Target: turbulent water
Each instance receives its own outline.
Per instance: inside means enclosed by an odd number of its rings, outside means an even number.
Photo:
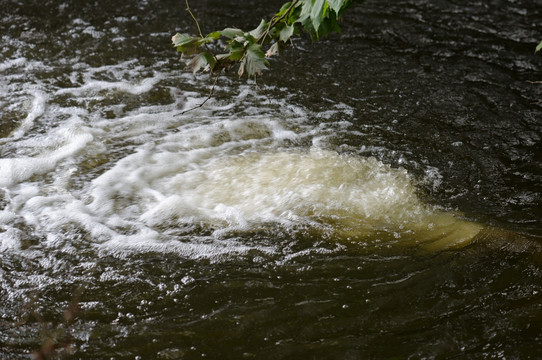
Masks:
[[[538,80],[542,61],[533,51],[541,37],[542,4],[531,1],[458,2],[409,0],[398,2],[369,1],[352,9],[344,19],[342,34],[315,44],[302,38],[255,83],[227,75],[218,80],[214,96],[201,107],[185,113],[205,100],[213,83],[208,77],[189,74],[168,42],[175,31],[194,32],[194,25],[180,1],[65,2],[53,0],[43,2],[0,0],[0,232],[0,358],[28,358],[28,354],[69,354],[75,358],[361,359],[365,358],[538,358],[542,336],[542,163],[540,107],[541,89],[527,80]],[[251,27],[278,8],[281,2],[201,1],[191,5],[204,28]]]

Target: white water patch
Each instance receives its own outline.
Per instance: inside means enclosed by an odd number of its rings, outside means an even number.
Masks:
[[[44,92],[37,90],[33,90],[29,92],[32,97],[32,100],[30,104],[28,113],[24,120],[20,123],[16,130],[13,131],[11,135],[11,139],[18,139],[25,135],[31,128],[34,124],[35,120],[40,116],[44,114],[46,106],[47,96]]]
[[[20,139],[28,133],[39,119],[46,112],[49,96],[45,90],[40,86],[28,81],[27,74],[36,71],[47,71],[49,68],[39,61],[28,61],[23,57],[19,57],[12,59],[7,59],[3,62],[0,62],[0,111],[5,113],[1,120],[7,123],[0,125],[11,128],[11,124],[18,124],[6,138],[0,138],[0,144]],[[24,114],[22,118],[17,118],[19,114]]]
[[[176,158],[180,152],[187,155],[184,167],[189,168],[205,162],[210,158],[242,148],[274,147],[284,141],[295,141],[297,135],[292,131],[283,128],[278,121],[260,117],[237,119],[218,119],[206,124],[188,122],[186,118],[175,119],[171,114],[136,114],[109,121],[97,121],[90,127],[78,117],[85,113],[74,108],[72,119],[64,122],[60,127],[50,131],[46,136],[20,140],[16,145],[27,155],[0,160],[0,188],[4,186],[7,204],[0,222],[0,228],[7,230],[0,233],[1,249],[18,249],[25,235],[15,227],[22,218],[27,230],[32,230],[36,236],[57,239],[65,237],[63,228],[84,233],[86,240],[110,250],[174,252],[187,257],[217,259],[223,257],[233,257],[253,251],[269,254],[279,251],[275,246],[263,245],[248,245],[234,239],[195,233],[180,237],[168,234],[174,227],[164,230],[149,226],[140,220],[141,215],[139,199],[155,195],[155,191],[138,178],[143,170],[151,182],[173,175],[168,158],[168,153],[174,150]],[[137,144],[139,149],[134,153],[124,147],[118,150],[128,153],[113,164],[112,168],[86,185],[80,190],[73,189],[72,184],[85,178],[83,162],[98,157],[108,157],[108,144],[127,139]],[[179,125],[175,132],[148,138],[145,134],[171,126],[172,122]],[[153,168],[152,154],[155,150],[161,159],[160,164]],[[47,174],[51,180],[44,182],[42,176]]]
[[[139,95],[150,91],[164,76],[157,75],[150,78],[146,78],[137,84],[135,84],[123,81],[117,81],[113,82],[109,81],[102,81],[87,79],[84,85],[79,87],[67,88],[61,89],[56,92],[56,95],[70,94],[76,96],[78,96],[89,93],[96,93],[105,90],[117,90],[135,95]]]
[[[281,98],[268,97],[247,86],[218,85],[216,91],[230,94],[227,100],[212,99],[203,107],[179,116],[179,112],[201,103],[206,94],[178,90],[164,85],[171,75],[141,66],[132,61],[111,66],[91,67],[85,64],[75,64],[63,79],[63,88],[39,83],[30,87],[20,84],[16,74],[4,80],[18,92],[18,97],[32,95],[28,111],[12,134],[0,141],[0,151],[6,154],[0,161],[0,250],[22,248],[26,238],[40,239],[43,246],[56,246],[77,238],[104,251],[147,251],[172,252],[191,259],[205,258],[215,260],[252,253],[293,258],[311,252],[324,253],[341,249],[336,244],[329,247],[316,246],[291,253],[271,241],[269,235],[260,243],[256,239],[263,234],[285,234],[335,241],[356,240],[363,242],[379,241],[412,243],[429,242],[440,249],[469,243],[481,227],[424,204],[416,195],[416,187],[406,171],[389,166],[373,158],[333,152],[341,133],[351,133],[353,108],[335,103],[324,114],[314,114]],[[171,93],[171,103],[137,104],[159,86],[161,94]],[[194,86],[195,79],[181,74],[179,81]],[[132,103],[124,109],[124,99]],[[14,62],[9,68],[22,65]]]
[[[43,138],[37,137],[25,141],[21,141],[19,145],[21,149],[28,148],[30,153],[29,155],[10,157],[0,159],[0,188],[9,188],[24,181],[29,179],[35,175],[43,175],[54,170],[60,161],[64,160],[73,156],[84,149],[87,145],[93,141],[94,137],[87,127],[83,126],[76,120],[75,120],[65,127],[53,132],[47,137]]]
[[[404,169],[395,169],[373,158],[342,154],[316,147],[307,150],[291,145],[314,133],[297,132],[285,127],[280,120],[262,116],[206,119],[193,122],[191,117],[176,119],[169,113],[129,115],[123,118],[93,123],[93,129],[85,125],[75,116],[62,127],[49,134],[49,140],[36,147],[34,156],[0,160],[0,187],[7,188],[10,199],[3,220],[5,228],[16,219],[23,218],[28,227],[52,239],[63,237],[62,229],[70,228],[82,233],[88,241],[107,251],[148,251],[173,252],[189,258],[207,258],[216,260],[222,257],[238,256],[255,250],[263,254],[279,254],[279,245],[245,243],[238,235],[280,230],[295,233],[296,229],[312,229],[311,233],[332,239],[418,243],[428,242],[436,249],[465,245],[480,231],[481,226],[467,222],[425,204],[418,199],[412,179]],[[138,139],[135,151],[129,151],[102,173],[77,191],[69,185],[81,168],[81,158],[107,155],[107,143],[115,139]],[[0,233],[3,248],[15,248],[22,235],[17,229]],[[41,181],[27,182],[33,175],[41,175],[53,171],[55,180],[45,186]],[[177,123],[175,130],[154,136],[146,135],[152,130],[164,129],[164,122],[169,127]],[[29,148],[36,139],[20,141],[19,146]],[[326,249],[314,248],[318,253]]]
[[[131,156],[129,161],[123,162],[96,180],[92,190],[93,201],[88,208],[109,219],[109,226],[136,222],[154,229],[197,223],[205,224],[212,228],[216,237],[238,231],[257,231],[275,227],[292,228],[304,225],[344,238],[355,238],[363,240],[385,233],[389,237],[410,242],[431,242],[438,248],[463,245],[472,239],[482,227],[456,218],[451,214],[434,209],[421,202],[416,195],[416,190],[405,170],[392,168],[375,159],[343,155],[315,148],[308,152],[280,152],[262,153],[250,151],[226,156],[207,156],[206,152],[164,152],[142,151]]]
[[[313,149],[308,153],[289,152],[263,153],[252,152],[213,159],[197,168],[171,173],[169,177],[161,177],[149,184],[158,195],[155,204],[146,201],[141,219],[149,225],[155,225],[170,219],[182,219],[197,216],[209,222],[241,229],[250,228],[265,223],[279,223],[286,226],[298,223],[325,224],[325,220],[341,221],[355,219],[360,221],[359,231],[363,232],[379,226],[392,223],[399,224],[421,217],[425,209],[417,200],[414,189],[404,171],[396,171],[372,158],[362,158],[341,156],[333,152]],[[176,164],[175,159],[169,158],[164,164]],[[159,157],[153,156],[155,160],[160,161]]]
[[[27,63],[27,59],[23,57],[19,57],[19,58],[10,59],[5,61],[2,63],[0,63],[0,72],[2,72],[8,69],[15,67],[19,67],[23,66]]]

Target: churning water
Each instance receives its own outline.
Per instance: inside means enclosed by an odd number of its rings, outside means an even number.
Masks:
[[[542,5],[513,1],[471,5],[410,0],[389,5],[371,1],[354,9],[345,22],[345,34],[315,45],[301,39],[294,51],[274,63],[259,85],[227,76],[219,80],[215,96],[199,109],[182,113],[205,100],[212,82],[185,72],[168,42],[175,31],[194,31],[182,3],[170,1],[134,1],[75,4],[54,0],[40,3],[3,0],[0,69],[0,357],[23,358],[56,342],[56,350],[82,358],[329,358],[540,357],[538,342],[542,339],[541,154],[540,90],[525,80],[536,80],[542,63],[532,52],[542,31],[537,25]],[[192,6],[208,28],[253,25],[244,15],[268,16],[279,5],[205,1]]]

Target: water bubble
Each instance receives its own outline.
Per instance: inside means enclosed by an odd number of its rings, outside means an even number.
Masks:
[[[185,285],[191,284],[191,283],[195,281],[196,280],[192,277],[188,275],[186,276],[184,276],[181,280],[181,282]]]

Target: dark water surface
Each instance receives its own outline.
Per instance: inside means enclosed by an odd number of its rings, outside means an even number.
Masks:
[[[478,358],[529,359],[542,358],[542,129],[541,112],[542,86],[527,82],[541,80],[542,58],[533,51],[542,37],[542,1],[365,1],[344,16],[343,33],[317,43],[301,38],[256,84],[229,75],[219,80],[215,97],[199,110],[175,116],[205,99],[212,83],[205,75],[192,77],[169,44],[174,32],[196,32],[182,1],[0,1],[0,359],[22,359],[54,343],[58,352],[74,358],[157,359],[287,359]],[[252,28],[279,7],[281,2],[199,0],[191,4],[205,32],[229,26]]]

